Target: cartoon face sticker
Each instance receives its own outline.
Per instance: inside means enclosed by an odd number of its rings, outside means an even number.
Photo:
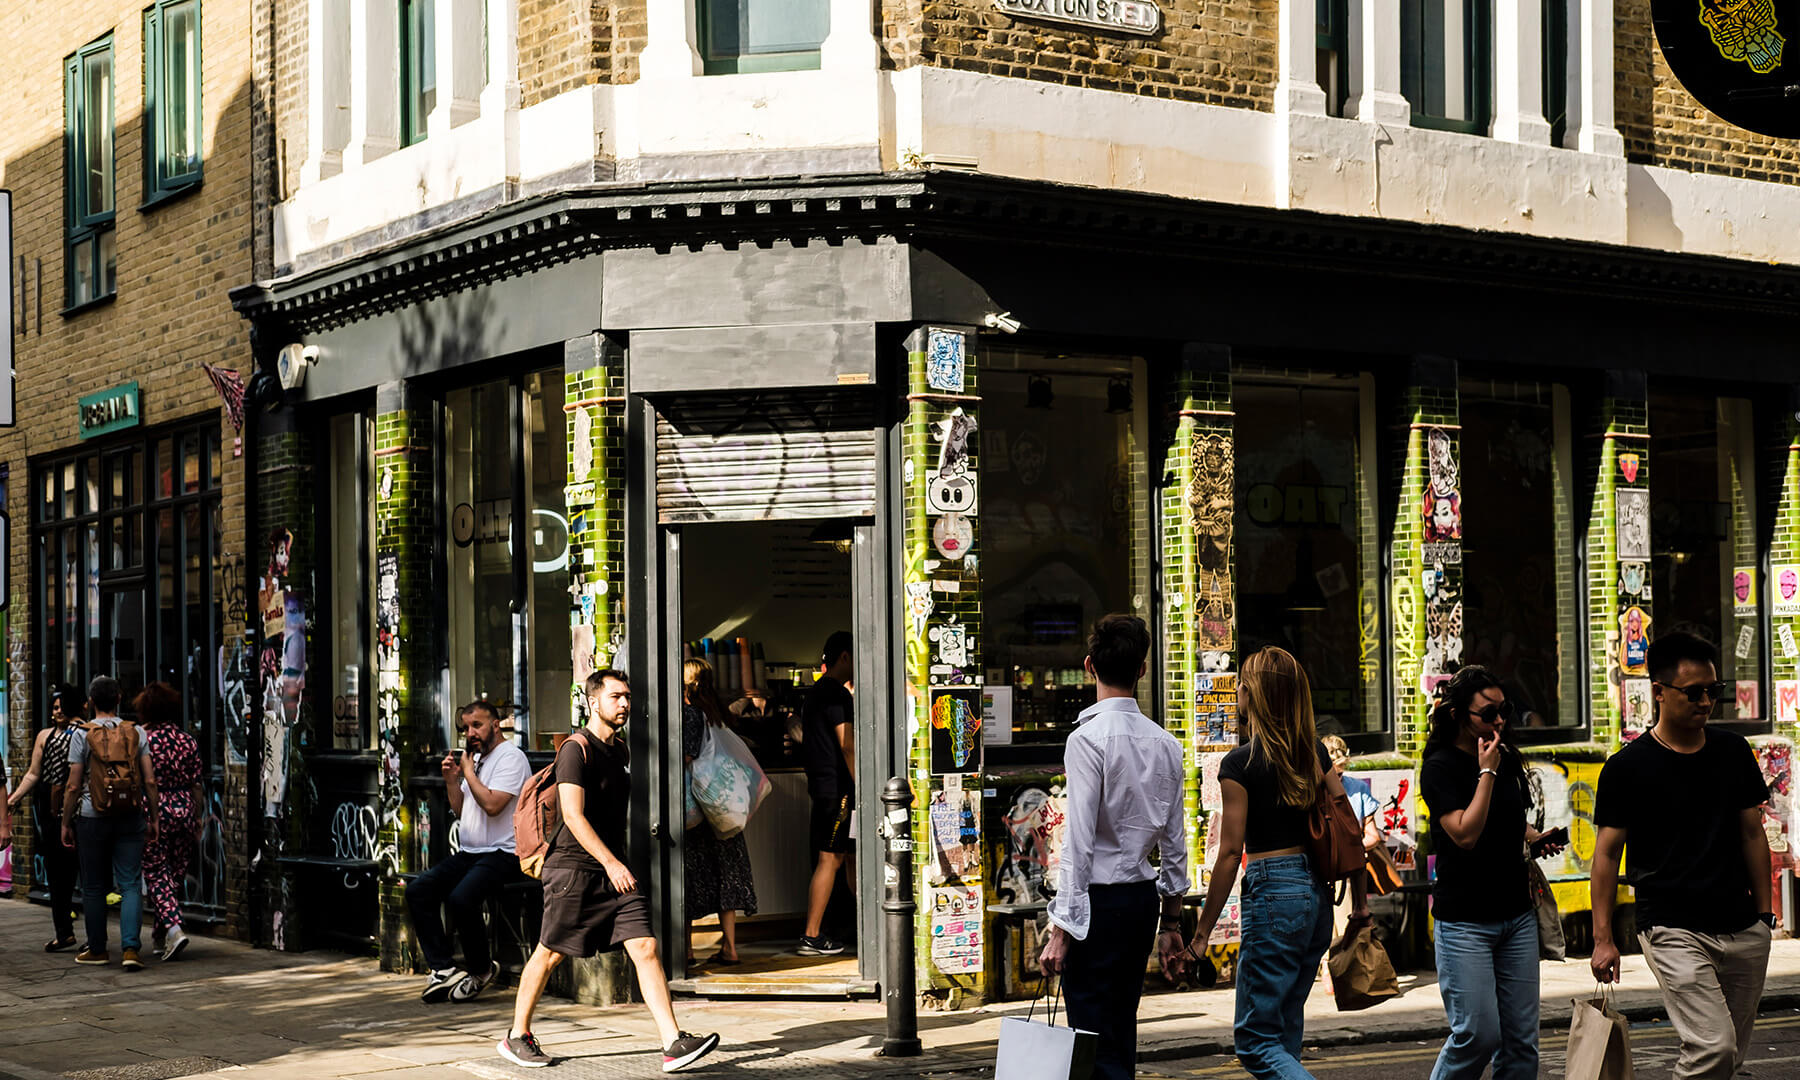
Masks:
[[[1737,603],[1743,604],[1749,601],[1751,590],[1751,575],[1749,571],[1744,569],[1739,569],[1734,572],[1733,585],[1733,594]]]

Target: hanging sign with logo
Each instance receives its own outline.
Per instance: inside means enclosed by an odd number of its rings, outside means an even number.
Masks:
[[[1800,94],[1800,62],[1785,45],[1800,22],[1800,4],[1792,0],[1652,0],[1652,17],[1656,39],[1675,77],[1702,105],[1731,124],[1772,137],[1790,138],[1800,134],[1800,110],[1794,107],[1795,96]]]
[[[1161,17],[1159,6],[1147,0],[993,0],[997,9],[1010,16],[1065,23],[1106,31],[1147,36],[1155,34],[1160,27]]]
[[[81,397],[78,401],[78,436],[84,439],[137,426],[141,421],[139,384],[135,381]]]

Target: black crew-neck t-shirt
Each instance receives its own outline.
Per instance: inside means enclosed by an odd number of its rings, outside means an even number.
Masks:
[[[1220,765],[1219,778],[1236,782],[1246,789],[1247,801],[1244,843],[1247,853],[1253,854],[1293,847],[1304,847],[1309,843],[1312,805],[1297,807],[1282,803],[1273,764],[1263,757],[1253,740],[1227,753]],[[1329,754],[1322,742],[1315,745],[1321,772],[1332,767]]]
[[[604,742],[583,727],[564,741],[556,756],[553,773],[557,784],[578,784],[585,790],[584,816],[611,853],[622,862],[626,859],[626,831],[630,791],[629,750],[623,735],[618,735],[610,742]],[[545,862],[545,867],[571,867],[594,873],[603,873],[600,863],[587,852],[565,822],[559,829]]]
[[[1523,765],[1515,755],[1505,755],[1493,784],[1484,828],[1472,850],[1458,846],[1440,824],[1446,815],[1468,808],[1476,793],[1481,770],[1476,756],[1450,745],[1427,755],[1420,769],[1420,790],[1430,812],[1430,836],[1435,863],[1433,918],[1446,922],[1500,922],[1516,918],[1532,907],[1523,847],[1529,799],[1523,788]]]
[[[845,760],[836,731],[836,725],[853,722],[853,698],[843,684],[828,676],[818,678],[806,694],[803,709],[803,732],[802,753],[810,795],[828,797],[855,795],[853,776]]]
[[[1709,933],[1734,933],[1748,928],[1758,916],[1741,839],[1740,813],[1767,802],[1768,791],[1751,747],[1743,735],[1708,726],[1704,747],[1690,755],[1669,749],[1646,732],[1611,756],[1600,773],[1594,813],[1595,828],[1614,827],[1626,829],[1625,880],[1634,888],[1638,928],[1660,926]]]

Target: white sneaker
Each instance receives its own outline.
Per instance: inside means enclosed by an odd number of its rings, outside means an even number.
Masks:
[[[487,971],[483,974],[470,974],[466,976],[453,987],[449,996],[451,1001],[460,1003],[471,1001],[486,987],[492,984],[499,974],[500,967],[497,961],[491,961]]]
[[[171,961],[180,957],[189,943],[189,938],[179,927],[171,929],[159,954],[159,959],[163,961]]]

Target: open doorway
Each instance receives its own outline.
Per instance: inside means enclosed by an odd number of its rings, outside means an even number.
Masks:
[[[818,954],[800,948],[809,914],[809,893],[821,846],[813,808],[820,762],[839,760],[808,752],[806,716],[809,697],[817,704],[831,688],[819,682],[822,652],[830,635],[853,626],[850,522],[763,521],[696,524],[681,527],[679,619],[682,659],[705,660],[717,692],[725,726],[748,746],[772,784],[770,793],[736,838],[721,839],[708,822],[684,829],[682,867],[687,963],[679,988],[702,994],[757,993],[841,993],[858,978],[858,919],[851,881],[857,873],[853,842],[821,916],[820,934],[846,946],[841,952]],[[669,728],[683,744],[675,760],[685,762],[698,748],[701,719],[697,716]]]

